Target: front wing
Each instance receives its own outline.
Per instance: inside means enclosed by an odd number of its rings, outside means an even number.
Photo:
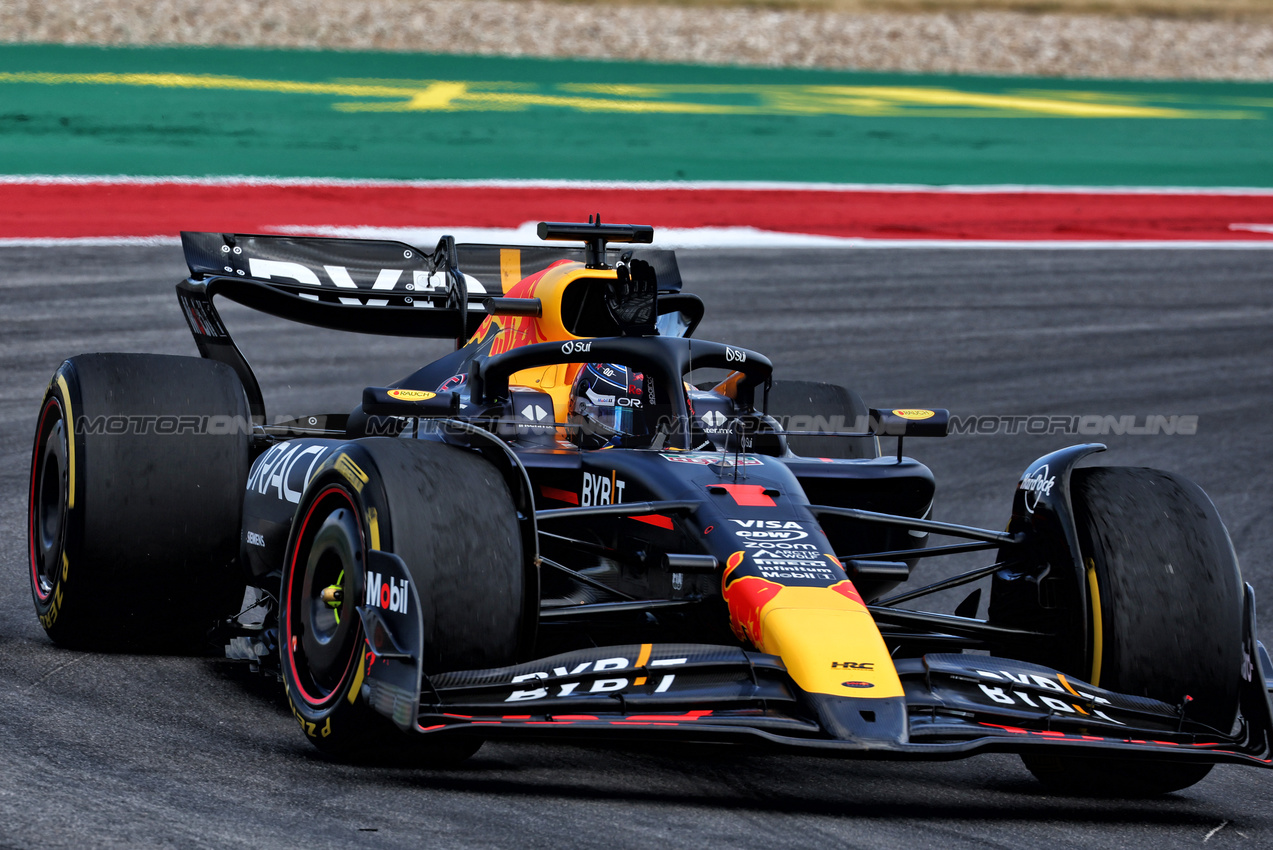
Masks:
[[[903,698],[835,697],[801,692],[778,657],[730,646],[687,644],[637,644],[580,650],[507,667],[422,675],[418,658],[419,620],[372,607],[359,608],[368,636],[360,693],[370,705],[408,731],[429,734],[467,733],[494,736],[650,737],[704,741],[733,741],[831,755],[883,758],[950,759],[986,752],[1070,751],[1081,754],[1273,766],[1273,709],[1269,700],[1273,663],[1255,636],[1254,594],[1248,585],[1245,603],[1245,657],[1239,717],[1231,730],[1215,730],[1189,718],[1188,699],[1177,705],[1106,690],[1039,665],[981,655],[935,654],[896,662]],[[412,584],[409,610],[421,610]]]

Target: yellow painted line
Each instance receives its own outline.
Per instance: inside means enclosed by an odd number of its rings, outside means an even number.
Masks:
[[[343,112],[430,111],[478,110],[484,111],[517,110],[535,107],[563,108],[589,112],[758,115],[775,114],[773,110],[760,106],[728,105],[674,101],[654,101],[622,100],[554,95],[468,91],[464,97],[451,99],[442,107],[430,98],[413,98],[407,102],[350,103],[336,104],[334,108]]]
[[[1100,118],[1172,118],[1191,117],[1193,113],[1183,110],[1158,107],[1131,106],[1123,104],[1103,104],[1019,96],[990,94],[938,88],[902,87],[824,87],[823,92],[832,95],[867,96],[886,99],[901,103],[943,106],[969,106],[1072,117]]]
[[[347,700],[351,705],[355,703],[360,692],[365,675],[366,655],[360,652],[360,656],[358,664],[357,672],[347,695]]]
[[[1058,679],[1068,692],[1081,699],[1083,698],[1070,684],[1064,674],[1058,673]],[[1078,705],[1073,706],[1080,712],[1086,715],[1088,712]]]
[[[640,669],[648,663],[652,650],[652,644],[642,644],[635,666],[636,669]],[[634,685],[639,686],[644,685],[648,679],[644,676],[639,676],[634,681]]]
[[[1227,107],[1249,107],[1259,109],[1273,109],[1273,98],[1218,96],[1204,97],[1163,92],[1157,92],[1152,95],[1152,100],[1157,103],[1186,104],[1200,105],[1210,107],[1220,106]],[[1016,95],[1089,101],[1098,100],[1136,104],[1145,102],[1145,95],[1071,90],[1051,90],[1021,89],[1010,92]]]
[[[185,89],[249,91],[290,94],[304,94],[373,97],[412,97],[422,92],[418,89],[383,86],[254,79],[219,75],[94,73],[90,74],[14,73],[0,73],[0,83],[32,83],[54,85],[109,85]]]
[[[652,644],[648,643],[643,643],[641,647],[638,658],[635,665],[637,669],[644,667],[648,662],[652,653]]]
[[[380,550],[380,538],[378,522],[378,513],[376,509],[369,507],[366,511],[369,536],[372,550]]]
[[[669,95],[754,95],[788,111],[824,111],[850,105],[856,109],[881,110],[907,106],[976,108],[991,110],[987,114],[1010,112],[1061,115],[1069,117],[1216,118],[1259,118],[1263,116],[1246,112],[1188,110],[1146,105],[1142,95],[1104,92],[1029,90],[1004,94],[993,94],[932,87],[679,85],[603,84],[561,84],[561,90],[624,97],[652,98]],[[1273,101],[1223,99],[1216,101],[1227,105],[1272,106]],[[1155,100],[1204,102],[1198,99],[1155,95]],[[969,114],[963,109],[946,114]],[[923,114],[933,114],[926,108]]]
[[[111,85],[202,90],[219,90],[404,99],[396,103],[342,103],[334,107],[342,111],[443,111],[460,108],[523,108],[531,106],[546,106],[600,111],[698,113],[742,113],[761,114],[759,107],[740,107],[690,103],[623,101],[549,95],[474,91],[469,83],[435,81],[414,87],[365,83],[322,83],[253,79],[220,75],[95,73],[91,74],[0,73],[0,83],[19,83],[55,85]]]
[[[86,73],[0,72],[0,84],[101,85],[327,96],[354,99],[332,104],[333,109],[344,112],[382,112],[496,111],[552,108],[591,112],[717,115],[826,115],[867,116],[919,115],[935,117],[1031,117],[1182,119],[1261,119],[1263,112],[1186,109],[1154,104],[1135,94],[1075,91],[990,93],[921,86],[705,85],[565,83],[537,88],[532,84],[502,81],[390,80],[338,80],[319,82],[258,79],[212,74],[142,73]],[[1220,99],[1204,103],[1268,108],[1273,102],[1262,99]],[[1164,94],[1154,100],[1181,102],[1188,99]]]
[[[501,285],[502,291],[506,294],[512,286],[516,285],[522,279],[521,264],[521,249],[500,249],[500,263]]]
[[[469,86],[463,82],[449,83],[438,82],[427,86],[424,90],[412,96],[409,108],[417,110],[442,110],[450,108],[455,101],[464,97],[469,93]]]
[[[76,483],[75,476],[75,422],[70,400],[69,388],[63,375],[57,374],[57,384],[61,392],[61,398],[65,406],[65,427],[68,451],[68,495],[67,508],[72,510],[75,506]]]
[[[1087,558],[1087,574],[1093,621],[1093,651],[1092,672],[1090,680],[1093,685],[1099,687],[1100,681],[1103,651],[1103,626],[1099,588],[1093,559]]]

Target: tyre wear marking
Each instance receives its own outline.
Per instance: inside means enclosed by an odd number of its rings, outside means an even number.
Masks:
[[[1087,575],[1092,613],[1093,638],[1091,684],[1099,688],[1103,653],[1103,628],[1099,588],[1095,567],[1093,559],[1087,558]]]

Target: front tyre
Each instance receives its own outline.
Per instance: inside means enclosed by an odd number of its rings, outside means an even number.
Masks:
[[[1072,501],[1088,583],[1090,667],[1083,675],[1097,686],[1179,705],[1189,696],[1188,719],[1209,725],[1221,735],[1229,734],[1237,715],[1242,662],[1242,580],[1230,538],[1210,499],[1197,485],[1177,476],[1151,469],[1113,467],[1074,470],[1072,481]],[[1107,796],[1150,796],[1187,788],[1207,776],[1212,764],[1042,755],[1022,757],[1031,772],[1053,790]]]
[[[393,552],[407,565],[423,607],[425,673],[511,664],[517,655],[525,587],[520,536],[511,495],[498,470],[476,454],[435,442],[373,438],[347,444],[324,463],[303,495],[290,540],[282,577],[280,636],[283,677],[292,711],[311,742],[324,752],[342,758],[446,766],[460,762],[480,748],[480,738],[451,734],[407,735],[359,699],[369,654],[357,609],[366,597],[366,566],[370,549]]]

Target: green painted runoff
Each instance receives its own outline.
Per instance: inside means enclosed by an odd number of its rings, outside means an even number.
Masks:
[[[857,183],[1235,186],[1273,186],[1273,84],[1125,81],[923,75],[410,54],[195,48],[112,48],[0,45],[0,174],[255,176],[412,179],[746,180]]]

